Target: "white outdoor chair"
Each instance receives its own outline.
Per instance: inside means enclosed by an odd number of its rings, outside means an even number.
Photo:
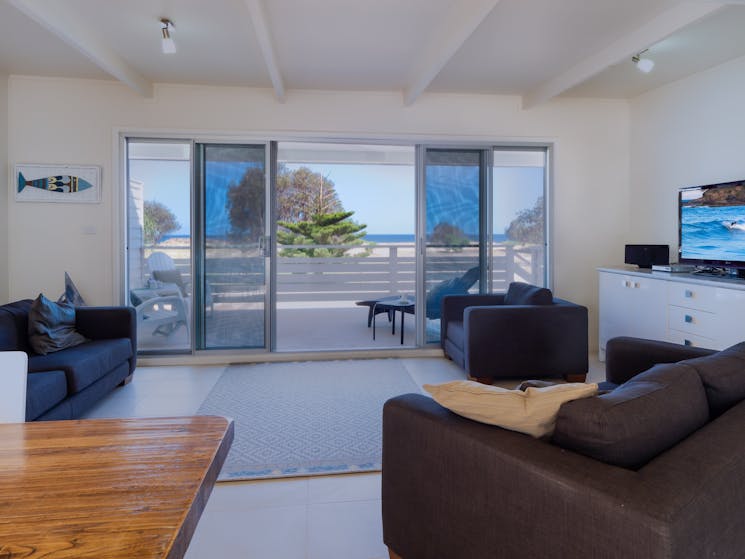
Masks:
[[[16,423],[25,422],[26,406],[27,376],[28,359],[26,353],[21,351],[2,351],[0,355],[0,423]]]
[[[191,291],[192,284],[183,280],[181,273],[176,267],[172,258],[165,253],[157,251],[151,254],[147,259],[147,266],[153,279],[164,285],[171,285],[178,288],[188,305],[190,305]],[[214,310],[214,303],[210,286],[208,282],[205,285],[205,304],[210,311]]]

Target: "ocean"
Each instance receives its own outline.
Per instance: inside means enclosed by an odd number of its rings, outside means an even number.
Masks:
[[[745,206],[724,206],[720,207],[698,206],[682,206],[681,237],[680,242],[682,251],[681,256],[685,258],[732,261],[745,261]]]
[[[366,241],[380,244],[391,243],[415,243],[415,234],[369,234],[364,237]],[[169,235],[164,235],[163,241],[174,238],[183,238],[188,239],[190,235],[180,234],[173,234]],[[502,242],[508,239],[505,234],[493,234],[493,242]]]

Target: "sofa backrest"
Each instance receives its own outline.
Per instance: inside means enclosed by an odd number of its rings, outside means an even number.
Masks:
[[[745,341],[708,356],[680,361],[694,368],[701,378],[705,389],[712,417],[717,417],[739,402],[745,400]]]
[[[553,303],[553,296],[551,291],[547,288],[537,286],[521,282],[511,282],[505,295],[504,304],[507,305],[549,305]]]
[[[558,413],[553,442],[560,446],[617,466],[636,469],[676,444],[707,423],[709,419],[709,406],[701,378],[693,367],[684,363],[657,365],[606,394],[596,397],[564,403]]]
[[[0,351],[23,351],[27,353],[33,353],[28,342],[28,314],[33,301],[29,299],[25,299],[0,306]]]

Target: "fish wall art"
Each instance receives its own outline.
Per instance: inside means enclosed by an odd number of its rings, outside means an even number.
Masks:
[[[50,202],[71,202],[94,203],[100,201],[100,167],[94,166],[27,165],[16,165],[16,200],[21,201]]]

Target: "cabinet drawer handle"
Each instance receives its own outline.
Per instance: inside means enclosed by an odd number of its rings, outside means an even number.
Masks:
[[[693,295],[693,291],[686,289],[684,293],[684,296],[687,298],[692,298],[694,294]]]
[[[687,315],[687,313],[684,317],[684,321],[687,323],[693,323],[693,318],[691,315]]]

